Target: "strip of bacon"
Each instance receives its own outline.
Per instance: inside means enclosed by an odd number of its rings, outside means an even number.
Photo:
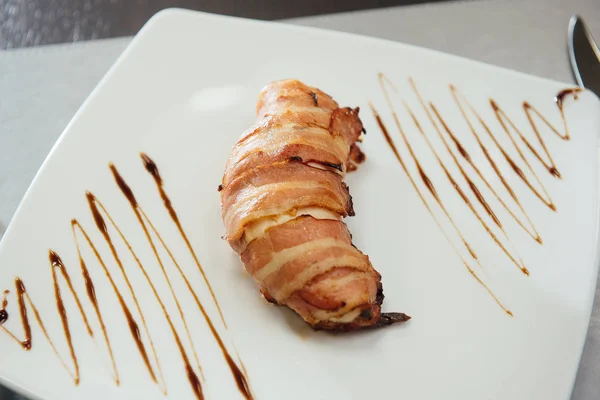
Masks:
[[[261,92],[257,106],[257,120],[253,127],[244,132],[230,155],[220,188],[222,213],[227,239],[259,286],[267,301],[290,307],[315,329],[346,330],[384,326],[411,318],[401,313],[381,313],[383,293],[380,274],[373,268],[368,257],[355,247],[343,218],[354,215],[351,196],[343,180],[346,172],[354,170],[366,158],[357,145],[364,130],[358,115],[359,109],[341,108],[329,95],[295,80],[284,80],[267,85]]]
[[[311,161],[320,163],[324,166],[341,172],[349,151],[349,147],[343,137],[332,138],[329,130],[315,125],[289,124],[280,125],[276,124],[263,124],[254,129],[256,133],[239,142],[232,151],[223,181],[226,186],[236,177],[245,171],[261,166],[285,161],[293,158],[304,161]]]
[[[291,161],[263,166],[246,171],[224,188],[222,196],[222,204],[223,220],[226,226],[227,232],[226,238],[230,240],[239,238],[243,233],[244,228],[248,223],[261,218],[270,217],[288,213],[299,208],[314,206],[330,210],[344,216],[354,214],[348,189],[338,175],[329,171],[315,168],[300,162]]]

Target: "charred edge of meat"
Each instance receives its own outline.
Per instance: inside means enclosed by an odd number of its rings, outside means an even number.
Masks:
[[[339,163],[333,163],[317,160],[312,159],[310,160],[305,160],[298,156],[290,156],[287,161],[294,162],[300,162],[308,165],[308,163],[313,163],[321,165],[336,170],[340,172],[343,172],[343,164]]]
[[[362,130],[362,132],[365,136],[367,133],[367,131],[365,127],[363,125]]]
[[[348,332],[361,330],[365,328],[364,324],[360,323],[364,320],[358,318],[353,321],[349,323],[341,323],[329,321],[320,321],[315,324],[310,324],[311,328],[315,331],[343,332]]]
[[[392,312],[388,313],[381,313],[379,321],[372,325],[365,328],[378,328],[388,326],[397,323],[405,322],[411,319],[411,317],[403,313]],[[380,307],[383,302],[385,297],[383,291],[383,286],[381,282],[379,282],[375,302],[376,305]]]
[[[328,321],[323,321],[311,326],[313,330],[318,331],[345,332],[350,332],[375,329],[386,327],[398,323],[406,322],[412,318],[404,313],[397,313],[393,312],[389,313],[381,313],[378,320],[374,322],[370,322],[373,320],[373,308],[368,308],[363,310],[357,319],[349,323],[336,323]]]
[[[336,170],[340,172],[343,172],[342,164],[336,164],[327,162],[317,161],[310,161],[312,162],[320,164],[325,166]]]
[[[221,192],[224,188],[223,184],[220,184],[217,189],[218,192]]]
[[[312,92],[309,92],[310,95],[312,99],[315,106],[318,106],[318,95],[315,93],[311,91]]]
[[[383,286],[381,282],[379,282],[378,287],[377,293],[376,295],[375,304],[381,306],[383,302],[385,297],[383,291]]]
[[[356,164],[360,164],[364,162],[366,160],[366,156],[364,152],[355,144],[354,143],[351,147],[350,152],[349,159]]]
[[[366,327],[364,328],[370,329],[374,329],[391,325],[396,323],[400,323],[405,322],[412,318],[406,314],[402,313],[391,312],[389,313],[381,313],[379,321],[372,325]]]
[[[383,286],[379,281],[375,302],[367,308],[364,308],[355,320],[349,323],[344,324],[338,323],[333,323],[329,321],[322,321],[312,326],[313,329],[317,331],[323,330],[345,332],[369,329],[375,329],[385,327],[393,324],[405,322],[412,318],[406,314],[394,312],[384,313],[380,313],[377,321],[372,322],[375,313],[379,311],[385,297],[383,293]]]
[[[348,199],[349,197],[347,211],[348,216],[355,216],[355,212],[353,206],[353,199],[351,193],[350,195],[349,186],[344,182],[342,182],[342,184],[348,194]]]
[[[367,308],[367,309],[362,310],[360,314],[359,315],[360,318],[367,320],[371,320],[373,317],[373,312],[371,308]]]
[[[279,305],[279,304],[266,290],[262,289],[260,289],[260,292],[265,300],[270,303],[277,305]]]
[[[1,325],[8,320],[8,313],[4,310],[0,310],[0,325]]]
[[[366,157],[365,153],[360,150],[360,148],[356,147],[358,150],[357,154],[356,155],[356,159],[352,161],[361,164],[359,163],[363,163],[366,159]]]

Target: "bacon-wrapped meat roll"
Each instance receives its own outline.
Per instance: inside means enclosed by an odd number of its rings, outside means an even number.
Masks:
[[[233,149],[227,164],[220,189],[223,221],[226,229],[225,239],[240,256],[247,270],[261,287],[261,292],[268,301],[290,307],[315,329],[347,330],[388,325],[410,319],[403,313],[381,313],[383,294],[380,274],[372,266],[368,257],[352,245],[350,233],[341,218],[354,215],[351,196],[343,180],[346,172],[354,169],[365,159],[357,144],[363,132],[357,109],[341,108],[329,95],[295,80],[285,80],[272,83],[263,89],[259,97],[256,123],[244,133]]]

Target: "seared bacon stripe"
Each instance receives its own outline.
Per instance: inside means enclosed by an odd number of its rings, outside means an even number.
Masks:
[[[224,188],[222,196],[222,206],[223,218],[227,231],[226,239],[233,240],[239,238],[243,233],[244,227],[249,223],[258,219],[283,214],[305,207],[320,207],[337,213],[342,216],[354,215],[351,199],[347,187],[336,174],[326,170],[317,169],[303,163],[291,161],[263,166],[246,171]]]
[[[271,83],[261,91],[257,107],[257,120],[254,126],[243,134],[230,155],[220,188],[222,213],[227,239],[259,286],[267,301],[290,307],[315,329],[350,330],[387,325],[407,320],[409,316],[399,313],[381,313],[383,298],[381,278],[365,255],[352,244],[351,236],[342,218],[354,215],[351,196],[343,180],[346,171],[353,170],[365,159],[357,144],[363,132],[357,109],[342,108],[327,94],[293,79]]]
[[[256,167],[282,162],[291,159],[306,161],[315,161],[334,168],[340,171],[348,156],[349,147],[343,137],[332,138],[330,132],[325,128],[314,125],[291,124],[281,125],[262,125],[258,128],[256,133],[239,142],[234,148],[229,159],[229,164],[223,180],[224,185],[227,185],[241,173]]]

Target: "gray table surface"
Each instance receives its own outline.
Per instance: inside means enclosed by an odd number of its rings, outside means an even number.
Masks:
[[[569,17],[577,12],[586,19],[596,37],[600,38],[600,0],[490,0],[431,4],[305,18],[288,21],[294,24],[314,26],[390,39],[443,51],[537,75],[569,83],[573,82],[566,52],[566,30]],[[0,218],[0,227],[7,225],[37,170],[54,143],[80,105],[129,42],[131,38],[123,38],[0,52]],[[585,347],[571,400],[596,400],[600,398],[600,296],[598,288]],[[0,400],[18,398],[0,387]]]

